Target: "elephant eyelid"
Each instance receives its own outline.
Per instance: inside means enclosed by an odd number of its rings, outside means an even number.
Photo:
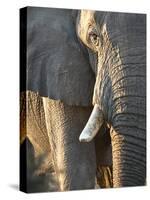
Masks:
[[[97,31],[95,27],[92,27],[90,26],[87,33],[87,40],[90,44],[95,45],[97,46],[99,42],[99,37]]]

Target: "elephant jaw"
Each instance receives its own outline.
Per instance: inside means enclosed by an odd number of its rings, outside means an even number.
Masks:
[[[82,142],[89,142],[95,137],[98,132],[98,131],[101,127],[104,121],[104,119],[102,111],[97,104],[95,104],[92,112],[88,121],[81,134],[80,133],[79,141]]]

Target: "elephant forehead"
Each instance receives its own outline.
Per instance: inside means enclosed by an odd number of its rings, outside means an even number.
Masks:
[[[78,34],[81,40],[85,43],[86,43],[86,38],[87,32],[90,26],[94,24],[95,23],[94,19],[94,15],[95,11],[87,10],[81,10],[79,18],[79,21],[77,29],[78,29]]]

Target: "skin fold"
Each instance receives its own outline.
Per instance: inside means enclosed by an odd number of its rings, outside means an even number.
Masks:
[[[93,100],[93,104],[98,106],[104,117],[106,123],[110,129],[111,142],[112,146],[113,172],[113,187],[134,186],[145,185],[146,175],[146,29],[145,31],[146,23],[145,15],[103,12],[83,11],[78,14],[77,29],[78,36],[88,49],[91,60],[91,64],[95,70],[96,80],[94,88]],[[85,133],[83,129],[81,136],[82,141],[91,141],[93,137],[90,131],[90,118],[89,121],[84,129],[86,129]],[[95,67],[95,62],[98,65]],[[89,126],[89,131],[86,130]]]

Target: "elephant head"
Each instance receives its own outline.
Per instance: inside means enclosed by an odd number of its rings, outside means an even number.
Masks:
[[[146,163],[145,158],[146,151],[145,116],[145,98],[146,94],[145,87],[145,15],[87,11],[81,11],[64,9],[36,8],[28,7],[26,11],[27,13],[26,23],[27,27],[26,38],[27,45],[26,66],[26,76],[27,80],[25,85],[21,85],[21,91],[27,90],[31,92],[36,92],[36,99],[43,97],[41,101],[30,99],[33,105],[31,109],[34,122],[27,120],[32,128],[31,134],[35,134],[39,131],[39,138],[36,142],[40,141],[41,134],[47,134],[50,145],[54,167],[58,176],[59,190],[65,190],[94,188],[95,184],[96,165],[95,150],[93,141],[87,144],[80,143],[78,139],[83,127],[84,129],[80,137],[80,141],[91,141],[100,129],[102,125],[107,125],[110,132],[112,147],[113,169],[113,186],[116,187],[134,185],[143,185],[145,182],[145,167]],[[91,114],[92,100],[94,108]],[[21,31],[26,31],[23,25]],[[108,158],[111,152],[108,150]],[[43,143],[39,144],[42,148]]]
[[[146,167],[146,16],[142,14],[112,13],[110,12],[96,12],[83,10],[78,14],[77,25],[77,32],[78,36],[89,52],[90,63],[95,73],[96,79],[94,88],[93,101],[94,108],[88,121],[80,136],[80,141],[87,142],[91,141],[98,131],[104,122],[109,126],[112,146],[113,170],[113,187],[145,185]]]

